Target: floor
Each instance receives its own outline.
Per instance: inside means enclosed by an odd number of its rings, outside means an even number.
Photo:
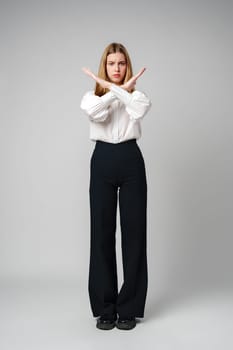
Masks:
[[[172,350],[176,349],[183,350],[233,349],[233,294],[231,289],[213,289],[202,291],[178,291],[171,293],[160,293],[148,294],[144,319],[137,319],[137,326],[129,331],[115,329],[107,331],[96,329],[96,320],[90,312],[89,302],[85,283],[76,284],[68,283],[47,283],[43,282],[27,283],[15,283],[5,283],[0,290],[0,350],[69,350],[78,349],[82,350],[101,349],[125,349],[129,347],[135,349]]]

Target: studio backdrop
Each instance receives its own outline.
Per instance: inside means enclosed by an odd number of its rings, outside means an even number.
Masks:
[[[152,108],[142,122],[142,137],[138,141],[144,155],[148,184],[148,247],[149,291],[150,295],[160,290],[182,288],[229,287],[232,283],[232,227],[233,167],[232,106],[230,99],[232,88],[232,24],[230,1],[134,1],[102,2],[87,1],[80,3],[76,1],[51,1],[2,0],[0,6],[0,99],[0,152],[1,156],[0,187],[0,280],[3,285],[11,281],[49,280],[72,281],[86,288],[89,257],[90,229],[89,206],[89,183],[90,157],[95,143],[89,139],[89,124],[87,116],[80,110],[80,101],[86,91],[94,88],[94,82],[81,71],[83,65],[97,72],[101,55],[105,47],[112,41],[120,42],[126,46],[132,59],[134,74],[145,66],[146,70],[137,83],[137,88],[147,94],[152,102]],[[119,260],[119,279],[122,279],[119,214],[118,210],[117,227],[117,256]]]

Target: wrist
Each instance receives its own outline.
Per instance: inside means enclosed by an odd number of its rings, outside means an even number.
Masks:
[[[125,91],[130,92],[131,92],[131,88],[126,86],[124,85],[126,84],[124,84],[119,87],[123,88]]]
[[[125,84],[121,85],[120,86],[120,87],[127,91],[127,86],[126,88]]]

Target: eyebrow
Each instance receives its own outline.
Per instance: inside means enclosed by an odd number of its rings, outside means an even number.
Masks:
[[[110,63],[114,63],[116,61],[109,60],[106,62]],[[124,62],[125,64],[126,60],[122,60],[118,62],[120,63]]]

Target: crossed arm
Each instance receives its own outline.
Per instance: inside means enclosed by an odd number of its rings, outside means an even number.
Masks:
[[[81,107],[89,116],[90,120],[97,122],[101,122],[105,121],[108,116],[108,107],[114,99],[118,98],[124,103],[126,107],[126,111],[128,112],[130,119],[135,121],[139,119],[143,118],[146,113],[150,108],[151,102],[147,96],[144,93],[137,91],[130,93],[135,86],[137,80],[144,72],[146,68],[143,68],[135,75],[129,80],[125,83],[121,85],[117,85],[101,78],[94,74],[90,69],[86,68],[81,68],[85,73],[97,82],[104,88],[109,89],[109,92],[104,95],[100,97],[93,94],[89,92],[84,96],[81,103]]]
[[[110,89],[112,85],[112,83],[101,78],[100,78],[96,75],[89,69],[85,67],[82,68],[82,69],[84,73],[85,73],[92,78],[104,88],[106,88]],[[131,92],[134,87],[135,87],[137,79],[143,74],[146,69],[144,66],[140,71],[129,80],[125,83],[120,86],[122,88],[129,92]]]

